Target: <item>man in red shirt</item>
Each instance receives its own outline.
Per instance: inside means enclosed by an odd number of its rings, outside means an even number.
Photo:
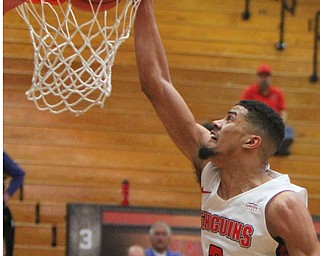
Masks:
[[[253,84],[246,88],[242,95],[242,100],[255,100],[260,101],[266,104],[272,108],[278,113],[286,124],[287,118],[287,112],[286,108],[285,99],[283,92],[272,84],[272,80],[271,67],[265,64],[262,64],[257,68],[256,83]],[[289,148],[293,141],[293,131],[292,127],[286,126],[286,131],[285,137],[282,143],[278,149],[276,154],[281,155],[290,155]]]

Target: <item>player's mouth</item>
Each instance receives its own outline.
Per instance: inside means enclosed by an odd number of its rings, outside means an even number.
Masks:
[[[210,136],[212,141],[217,142],[218,140],[218,135],[213,131],[212,130]]]

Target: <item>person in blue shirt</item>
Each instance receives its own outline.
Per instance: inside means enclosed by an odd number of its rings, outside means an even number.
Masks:
[[[9,203],[9,199],[21,186],[24,180],[25,173],[20,166],[15,163],[9,156],[7,153],[3,152],[3,176],[4,180],[9,177],[12,177],[6,189],[3,184],[3,192],[4,190],[3,199],[3,230],[4,248],[7,256],[12,256],[14,247],[14,222],[9,207],[8,208]]]
[[[162,222],[155,222],[151,227],[149,231],[149,237],[151,245],[151,248],[147,249],[146,252],[146,256],[182,256],[182,254],[175,252],[171,251],[168,249],[170,242],[172,231],[170,227],[166,223]]]

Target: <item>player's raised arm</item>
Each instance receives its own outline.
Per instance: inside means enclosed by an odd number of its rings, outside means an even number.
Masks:
[[[159,117],[173,141],[180,149],[193,163],[199,167],[200,163],[198,159],[198,150],[200,146],[209,136],[209,132],[203,127],[196,124],[194,117],[183,99],[173,86],[171,80],[166,55],[157,26],[154,11],[153,0],[142,0],[135,21],[134,29],[135,39],[135,47],[137,63],[142,90],[146,95],[153,105]]]

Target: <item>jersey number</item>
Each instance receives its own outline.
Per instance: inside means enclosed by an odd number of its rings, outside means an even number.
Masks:
[[[219,247],[214,245],[210,245],[209,250],[209,256],[223,256],[223,249]]]

